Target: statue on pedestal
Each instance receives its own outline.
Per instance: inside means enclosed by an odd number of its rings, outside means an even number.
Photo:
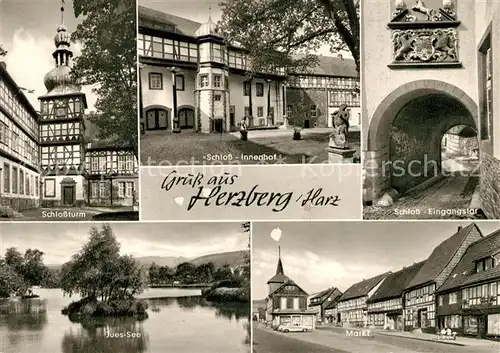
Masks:
[[[339,109],[332,114],[333,130],[330,135],[330,139],[329,146],[333,148],[340,149],[348,149],[348,141],[347,139],[348,135],[349,123],[350,111],[347,107],[347,104],[342,104]]]

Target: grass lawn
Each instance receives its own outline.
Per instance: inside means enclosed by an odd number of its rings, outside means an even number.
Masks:
[[[312,163],[328,163],[328,154],[326,150],[329,141],[328,132],[308,132],[304,133],[301,140],[296,141],[292,139],[293,131],[275,131],[264,135],[257,133],[252,137],[253,130],[249,132],[249,137],[246,142],[231,134],[205,134],[193,132],[183,132],[179,134],[163,131],[148,132],[146,135],[142,135],[140,143],[141,165],[146,166],[156,166],[207,164],[293,164]],[[360,151],[360,132],[353,132],[350,136],[351,148]],[[275,157],[264,162],[252,158],[264,155]]]

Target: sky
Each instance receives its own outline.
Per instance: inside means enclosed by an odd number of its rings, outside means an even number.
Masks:
[[[362,222],[301,222],[253,223],[252,234],[252,274],[253,298],[258,300],[266,297],[268,293],[267,282],[275,273],[278,259],[278,244],[281,248],[281,256],[285,274],[293,280],[310,295],[331,287],[336,287],[344,291],[353,284],[388,271],[396,271],[412,264],[426,259],[437,245],[454,234],[459,226],[467,226],[471,222],[463,221],[437,221],[373,222],[366,221]],[[487,235],[500,228],[498,221],[477,223],[483,234]],[[281,229],[281,237],[278,242],[271,238],[270,233],[277,228]]]
[[[117,238],[121,245],[121,253],[131,255],[135,257],[152,256],[196,258],[203,255],[248,249],[248,236],[242,232],[241,223],[227,223],[223,222],[209,223],[139,223],[129,222],[111,224]],[[22,253],[29,248],[36,248],[44,252],[44,263],[54,265],[62,264],[68,261],[73,254],[79,251],[84,243],[88,240],[89,230],[93,224],[87,223],[0,223],[0,254],[4,255],[6,248],[15,247]],[[93,225],[99,226],[98,222]]]
[[[0,0],[0,42],[8,52],[7,56],[0,59],[7,63],[7,70],[19,86],[34,91],[34,93],[24,92],[30,102],[36,110],[40,111],[38,97],[44,95],[47,91],[43,83],[43,78],[55,65],[52,54],[55,49],[53,39],[61,22],[61,0]],[[64,23],[71,33],[82,20],[74,18],[72,0],[65,0]],[[90,110],[94,110],[96,96],[91,91],[91,87],[83,87],[82,91],[87,94],[87,101]],[[75,57],[79,55],[82,47],[77,43],[71,46]]]
[[[167,13],[185,18],[202,23],[206,22],[208,19],[209,12],[213,21],[216,22],[221,19],[221,12],[219,4],[222,0],[187,0],[183,1],[175,0],[138,0],[139,5],[147,7]],[[316,54],[328,56],[338,56],[330,52],[328,44],[319,49]],[[348,52],[342,52],[343,56],[347,58],[352,58],[352,55]]]

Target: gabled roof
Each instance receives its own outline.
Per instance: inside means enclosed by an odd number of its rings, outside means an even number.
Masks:
[[[172,33],[182,34],[188,36],[194,37],[196,32],[201,27],[201,23],[177,16],[166,13],[143,6],[138,6],[138,12],[139,26],[151,27],[154,29],[159,29],[174,32]]]
[[[299,290],[303,292],[306,297],[308,295],[306,291],[303,289],[297,284],[292,280],[288,279],[286,282],[281,285],[268,295],[268,297],[275,296],[273,295],[279,294],[279,293],[284,287],[292,285],[292,286],[296,286]]]
[[[460,229],[452,236],[444,241],[436,247],[412,281],[404,288],[407,289],[418,286],[435,281],[436,278],[449,263],[471,231],[475,228],[479,231],[475,223],[472,223],[467,226]]]
[[[340,56],[336,57],[330,56],[317,55],[318,63],[315,67],[311,68],[309,72],[303,74],[307,76],[309,73],[314,75],[329,76],[358,78],[358,73],[356,69],[356,65],[354,59],[343,58]],[[296,75],[300,75],[301,73],[297,71]]]
[[[488,270],[477,273],[475,262],[496,254],[500,251],[500,230],[497,230],[489,235],[471,244],[466,251],[453,271],[443,284],[438,290],[440,292],[449,290],[470,284],[494,278],[500,277],[500,265]]]
[[[381,274],[372,278],[364,280],[355,284],[348,288],[340,298],[339,301],[344,301],[364,296],[368,294],[378,283],[388,276],[392,272],[388,272]]]
[[[332,287],[325,290],[319,293],[310,298],[311,304],[310,302],[310,306],[320,305],[324,303],[327,299],[333,295],[332,302],[339,298],[342,294],[336,287]],[[318,302],[314,303],[311,301],[319,298],[320,299]]]
[[[403,292],[405,288],[408,284],[422,267],[426,261],[421,261],[394,273],[391,273],[385,280],[373,295],[372,297],[367,300],[368,303],[372,303],[391,299],[401,297]]]

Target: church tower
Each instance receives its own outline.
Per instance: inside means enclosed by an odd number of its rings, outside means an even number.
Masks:
[[[85,94],[81,92],[81,87],[71,78],[71,66],[73,54],[70,48],[70,42],[71,36],[63,22],[64,7],[61,7],[61,23],[54,38],[55,50],[53,54],[55,67],[43,77],[47,93],[39,98],[41,110],[41,117],[39,125],[39,135],[41,159],[42,185],[42,206],[48,207],[61,205],[72,206],[85,202],[83,193],[84,187],[84,112],[87,107]]]
[[[199,52],[199,60],[195,91],[196,117],[196,129],[201,132],[219,132],[228,131],[229,127],[229,77],[228,58],[226,42],[217,29],[209,14],[208,21],[200,26],[195,34],[198,38]]]
[[[291,280],[284,274],[283,264],[282,264],[280,247],[278,247],[278,260],[276,272],[274,276],[270,279],[267,281],[269,293],[270,294],[274,292],[282,285],[286,282]]]

